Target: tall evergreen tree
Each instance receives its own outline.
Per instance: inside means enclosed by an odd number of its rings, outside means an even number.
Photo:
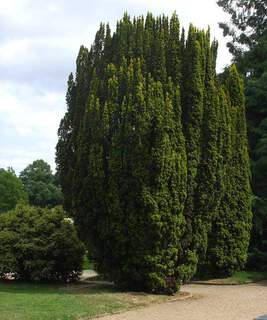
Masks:
[[[185,57],[183,64],[182,97],[183,119],[186,143],[188,180],[187,189],[187,197],[184,214],[186,221],[186,231],[182,240],[185,258],[186,263],[188,263],[188,275],[186,275],[187,280],[195,273],[197,264],[197,256],[193,242],[194,226],[194,197],[197,186],[197,180],[198,170],[201,158],[202,131],[203,113],[203,108],[204,88],[202,75],[201,54],[201,49],[199,41],[197,41],[197,31],[191,24],[190,26],[188,36],[184,53]]]
[[[170,21],[170,29],[169,33],[170,33],[167,46],[168,50],[167,53],[168,57],[167,62],[168,74],[171,76],[174,83],[179,83],[181,79],[181,69],[182,53],[181,51],[182,45],[179,40],[180,36],[180,25],[178,17],[176,13],[174,13]]]
[[[74,147],[71,140],[74,124],[74,116],[76,93],[76,86],[73,78],[73,74],[71,73],[68,80],[68,87],[66,97],[67,111],[64,116],[60,123],[58,131],[58,142],[56,148],[56,153],[57,173],[59,177],[60,182],[63,194],[69,196],[64,198],[64,205],[67,210],[70,211],[72,206],[71,189],[71,181],[72,173],[74,169]]]
[[[231,220],[230,207],[223,203],[224,193],[230,192],[233,199],[236,223],[241,228],[236,247],[241,251],[233,253],[229,259],[243,261],[246,254],[247,231],[249,227],[249,214],[245,220],[245,212],[249,211],[246,157],[246,142],[242,100],[242,86],[237,78],[223,90],[216,78],[215,70],[217,42],[210,43],[209,31],[205,32],[190,26],[186,41],[184,31],[180,32],[180,23],[175,13],[170,20],[166,16],[156,17],[148,13],[146,19],[139,17],[132,20],[126,13],[119,23],[113,36],[108,27],[101,24],[94,44],[89,52],[83,46],[78,58],[76,79],[73,84],[75,94],[65,117],[71,124],[65,121],[61,124],[57,156],[58,168],[64,192],[68,197],[67,207],[73,213],[80,235],[86,243],[99,272],[108,275],[119,287],[156,292],[175,292],[181,281],[189,279],[196,271],[198,263],[200,271],[210,264],[218,274],[222,273],[216,259],[211,258],[214,244],[210,244],[217,221],[228,233],[232,232],[232,224],[226,224],[220,217]],[[232,140],[238,134],[242,142],[240,148],[234,147]],[[226,270],[240,267],[241,263],[220,265]],[[220,258],[229,254],[230,245],[223,247]],[[236,185],[242,174],[240,189],[227,189],[232,184]],[[227,117],[229,109],[235,114],[234,122]],[[231,181],[226,178],[236,170]],[[229,151],[229,156],[224,157],[225,148]],[[228,207],[223,216],[221,207]],[[238,161],[243,164],[244,172],[238,165]],[[65,169],[72,174],[64,175]],[[221,250],[220,243],[215,249]]]
[[[233,55],[233,59],[244,78],[246,103],[246,115],[248,126],[249,145],[252,174],[252,189],[254,194],[253,203],[253,227],[250,248],[250,252],[249,267],[265,270],[267,265],[267,183],[266,185],[267,177],[267,162],[266,158],[267,142],[266,138],[267,129],[266,125],[267,121],[267,80],[267,67],[266,63],[267,49],[267,4],[265,0],[244,1],[238,0],[221,0],[216,2],[226,12],[230,15],[230,22],[220,24],[224,31],[224,35],[230,36],[230,40],[228,46]]]
[[[197,185],[194,197],[194,218],[193,222],[194,228],[193,240],[198,256],[198,268],[201,272],[201,266],[205,258],[206,252],[208,245],[208,236],[211,230],[213,217],[216,216],[220,201],[221,191],[218,187],[220,183],[220,172],[221,168],[220,163],[219,137],[220,123],[220,117],[219,113],[220,107],[219,103],[218,90],[213,68],[214,66],[212,56],[212,52],[209,47],[209,36],[206,41],[207,41],[206,65],[204,85],[204,98],[203,119],[202,132],[203,136],[201,146],[201,156],[197,178]]]
[[[247,147],[247,133],[246,129],[243,87],[242,81],[238,75],[236,67],[234,65],[228,70],[225,85],[227,92],[227,96],[223,95],[221,101],[227,109],[223,116],[224,118],[224,141],[221,149],[223,153],[224,159],[223,173],[221,191],[221,199],[218,210],[218,214],[214,216],[206,263],[206,268],[210,275],[225,276],[231,275],[235,271],[243,268],[247,259],[247,253],[250,236],[252,215],[251,208],[250,180],[248,150]]]

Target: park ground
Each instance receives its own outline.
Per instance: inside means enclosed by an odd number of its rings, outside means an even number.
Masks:
[[[194,297],[184,300],[164,303],[155,305],[151,305],[145,308],[134,310],[117,315],[101,318],[101,320],[252,320],[267,313],[267,281],[257,283],[242,285],[220,285],[192,284],[183,286],[182,290],[192,293]]]
[[[100,316],[102,320],[196,320],[251,320],[267,313],[267,280],[251,283],[267,277],[267,274],[253,273],[237,273],[233,278],[204,282],[195,282],[181,287],[183,294],[172,297],[160,295],[151,295],[142,293],[120,292],[115,289],[112,284],[92,278],[95,274],[91,271],[86,271],[83,275],[82,281],[72,284],[39,284],[10,281],[0,281],[0,320],[86,320],[95,318]],[[238,283],[246,283],[241,285],[232,285]]]

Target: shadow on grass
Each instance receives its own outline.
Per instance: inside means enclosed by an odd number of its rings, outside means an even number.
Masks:
[[[34,283],[10,280],[0,281],[0,319],[3,320],[49,320],[63,320],[92,319],[104,315],[145,306],[152,303],[158,303],[168,301],[168,296],[158,295],[153,295],[140,292],[127,292],[116,289],[113,283],[97,279],[97,280],[88,279],[86,280],[66,284],[62,283]]]
[[[79,281],[71,283],[61,283],[57,282],[51,283],[45,283],[27,282],[12,280],[0,280],[0,292],[4,293],[15,294],[71,294],[78,295],[76,294],[89,295],[97,295],[112,293],[120,293],[120,291],[116,289],[112,283],[101,281],[85,281],[87,282]]]
[[[235,285],[254,284],[259,283],[259,285],[266,285],[267,276],[267,272],[246,271],[235,272],[232,276],[225,278],[210,278],[204,277],[192,280],[191,283],[197,284],[216,285]]]

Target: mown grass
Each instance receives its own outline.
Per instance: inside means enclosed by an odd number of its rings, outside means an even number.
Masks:
[[[0,320],[73,320],[90,319],[100,315],[113,313],[156,302],[166,301],[169,297],[158,295],[139,294],[131,293],[117,292],[111,284],[103,284],[95,282],[88,282],[64,285],[56,284],[41,284],[23,283],[11,281],[0,282]]]
[[[246,284],[256,282],[267,279],[267,272],[261,272],[243,271],[239,271],[241,272],[236,272],[232,277],[228,278],[226,278],[230,281],[236,282],[238,284]]]
[[[263,280],[267,280],[267,272],[241,271],[235,273],[230,277],[219,279],[195,279],[194,283],[198,283],[220,285],[236,285],[247,284],[260,281]]]

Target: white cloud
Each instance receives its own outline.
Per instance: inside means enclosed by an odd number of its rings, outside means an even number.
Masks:
[[[0,111],[1,117],[0,121],[1,143],[0,167],[12,166],[19,172],[29,163],[39,158],[45,158],[49,159],[49,163],[54,167],[54,150],[57,139],[57,131],[61,117],[64,113],[65,105],[64,97],[61,92],[48,92],[36,91],[28,85],[18,85],[11,83],[0,82]]]
[[[27,0],[11,0],[9,1],[0,1],[0,12],[4,11],[8,13],[7,14],[13,13],[15,11],[13,10],[18,10],[20,7],[20,9],[24,7],[29,1]]]

